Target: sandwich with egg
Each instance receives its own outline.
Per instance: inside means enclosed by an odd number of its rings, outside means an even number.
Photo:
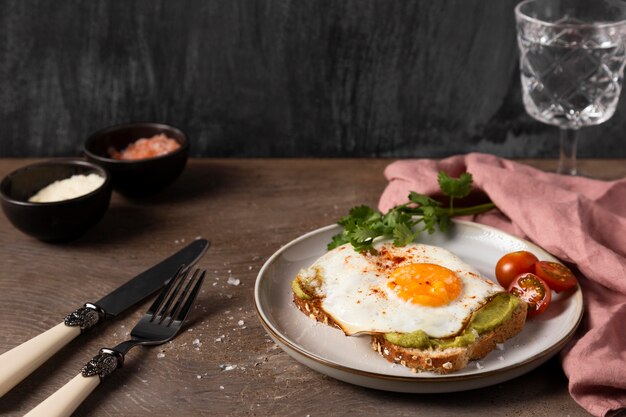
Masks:
[[[324,254],[309,267],[300,271],[292,282],[294,303],[303,313],[320,322],[337,327],[348,336],[369,334],[373,348],[387,360],[411,368],[414,372],[426,371],[445,374],[465,368],[469,361],[483,358],[499,344],[519,333],[525,325],[527,304],[495,283],[481,276],[479,272],[452,253],[440,247],[411,242],[404,246],[395,246],[392,241],[383,239],[375,243],[370,251],[356,251],[348,244],[338,246]]]

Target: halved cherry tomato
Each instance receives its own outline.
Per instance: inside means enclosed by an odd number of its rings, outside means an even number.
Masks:
[[[577,281],[574,275],[570,269],[560,263],[545,261],[540,261],[535,264],[535,274],[544,280],[550,288],[558,293],[565,290],[575,287],[577,285]]]
[[[528,316],[533,316],[544,312],[550,303],[551,299],[551,291],[546,282],[534,274],[532,273],[525,273],[516,277],[511,283],[508,289],[509,292],[524,301],[528,304]]]
[[[535,263],[538,262],[538,258],[532,253],[525,251],[519,251],[506,254],[499,260],[496,266],[495,272],[497,280],[504,288],[508,288],[513,280],[520,274],[531,272],[535,272]]]

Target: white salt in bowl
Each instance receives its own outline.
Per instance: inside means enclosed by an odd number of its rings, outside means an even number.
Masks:
[[[86,161],[73,159],[57,159],[49,161],[31,164],[20,168],[7,175],[0,183],[0,202],[5,215],[17,229],[40,240],[52,242],[69,241],[80,237],[101,220],[109,206],[112,189],[111,176],[106,170],[95,164]],[[57,181],[65,180],[77,175],[81,176],[95,174],[105,179],[100,186],[79,196],[52,202],[30,202],[30,198],[43,188]],[[73,179],[70,188],[80,188]]]

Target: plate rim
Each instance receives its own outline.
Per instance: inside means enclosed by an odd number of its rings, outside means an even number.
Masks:
[[[581,289],[578,285],[576,292],[571,296],[575,298],[579,312],[576,322],[569,332],[549,348],[529,357],[524,360],[503,368],[486,371],[480,373],[459,375],[451,374],[426,376],[410,376],[392,375],[358,369],[329,360],[305,349],[286,337],[270,323],[261,304],[260,298],[261,284],[266,274],[267,269],[273,264],[280,255],[293,246],[313,236],[335,228],[339,230],[341,226],[337,224],[331,224],[310,231],[295,238],[275,251],[266,261],[258,272],[254,289],[255,309],[263,327],[268,333],[294,352],[320,365],[329,367],[344,372],[362,377],[398,382],[404,382],[412,384],[441,384],[460,381],[483,379],[515,371],[520,368],[527,366],[543,358],[548,359],[560,351],[569,342],[581,323],[584,313],[584,303]],[[534,243],[501,230],[494,227],[471,221],[452,219],[454,223],[485,230],[494,231],[515,240],[521,241],[528,246],[548,254],[558,262],[560,261],[544,249]]]

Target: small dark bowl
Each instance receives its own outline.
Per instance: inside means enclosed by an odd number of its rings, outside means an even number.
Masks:
[[[95,133],[88,138],[84,146],[84,152],[87,159],[107,169],[111,174],[115,190],[129,197],[139,197],[154,194],[173,182],[183,171],[188,158],[189,146],[186,134],[177,128],[168,125],[155,123],[131,123],[109,127]],[[168,137],[177,141],[181,145],[178,149],[165,155],[152,158],[136,160],[117,160],[110,157],[109,149],[113,148],[120,151],[140,138],[149,138],[158,134],[164,134]]]
[[[40,240],[53,242],[73,240],[81,236],[101,219],[108,208],[112,191],[111,178],[108,172],[95,164],[80,160],[59,159],[29,165],[18,169],[7,175],[0,183],[0,197],[2,208],[6,216],[17,229]],[[56,202],[42,203],[29,202],[28,199],[41,189],[55,181],[65,179],[75,175],[86,175],[94,173],[105,178],[103,185],[88,194],[75,198]]]

